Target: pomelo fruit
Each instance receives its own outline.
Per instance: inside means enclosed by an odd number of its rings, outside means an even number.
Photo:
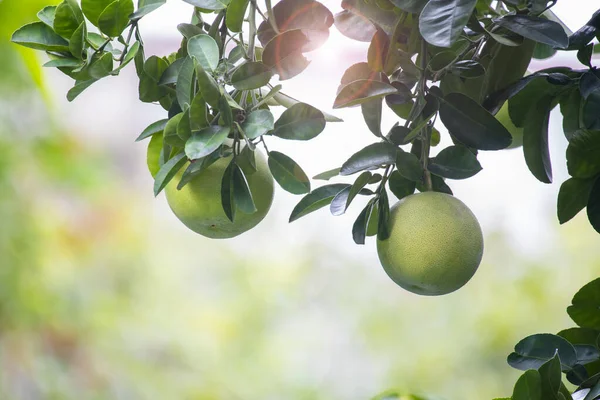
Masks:
[[[523,136],[524,128],[520,128],[515,125],[510,117],[509,113],[508,102],[505,103],[495,116],[498,121],[508,130],[512,137],[512,142],[508,149],[512,149],[520,147],[523,145]]]
[[[417,294],[430,296],[447,294],[460,288],[470,280],[477,270],[483,256],[483,235],[477,219],[465,204],[453,196],[437,192],[424,192],[403,198],[391,208],[390,219],[390,238],[377,241],[377,249],[380,261],[385,271],[394,282],[405,289]]]
[[[220,159],[201,172],[180,190],[176,188],[188,164],[184,166],[165,188],[168,204],[176,216],[190,229],[206,237],[218,239],[231,238],[239,235],[251,229],[261,222],[267,214],[272,204],[274,193],[274,182],[264,156],[259,151],[255,151],[256,171],[249,165],[244,164],[240,166],[246,177],[257,211],[252,214],[246,214],[237,208],[235,213],[234,222],[230,221],[223,210],[221,200],[221,182],[225,170],[231,161],[231,156]]]

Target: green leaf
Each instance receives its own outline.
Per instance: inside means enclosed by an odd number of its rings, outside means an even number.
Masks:
[[[182,0],[187,3],[205,10],[218,11],[225,9],[229,3],[229,0]]]
[[[185,151],[189,159],[194,160],[207,156],[218,148],[224,143],[227,138],[230,131],[230,127],[216,126],[210,126],[193,134],[193,136],[189,139],[185,145]]]
[[[182,23],[178,25],[177,24],[177,28],[180,33],[188,40],[195,36],[205,33],[202,28],[196,25],[187,23]]]
[[[206,102],[204,100],[201,93],[198,93],[194,98],[191,105],[189,110],[190,114],[190,126],[193,131],[197,131],[202,129],[208,126],[209,124],[207,117],[208,114]]]
[[[451,93],[440,99],[440,117],[442,121],[454,137],[466,146],[482,150],[499,150],[508,147],[512,140],[511,135],[501,123],[491,114],[476,102],[464,94],[458,93]]]
[[[371,70],[378,72],[384,72],[385,64],[388,52],[389,45],[390,40],[386,33],[381,29],[377,29],[377,30],[371,41],[368,51],[367,60],[368,58],[368,65]]]
[[[126,66],[132,61],[134,60],[141,48],[140,42],[136,41],[128,50],[127,53],[124,58],[123,61],[112,73],[114,75],[116,74]]]
[[[347,201],[351,189],[351,185],[340,192],[335,196],[331,202],[330,207],[330,213],[335,216],[341,215],[345,212],[345,208]]]
[[[576,132],[580,130],[580,112],[583,101],[579,91],[575,89],[570,91],[567,95],[561,97],[560,102],[560,110],[563,117],[563,130],[565,135],[568,140],[571,140]]]
[[[567,149],[567,165],[569,173],[572,177],[584,179],[593,177],[600,173],[600,159],[599,155],[600,147],[600,131],[593,131],[581,130],[572,138]]]
[[[299,29],[285,31],[276,36],[267,43],[262,54],[262,62],[268,67],[278,74],[280,81],[289,79],[301,73],[310,63],[302,54],[302,50],[309,42],[307,36]]]
[[[264,97],[263,102],[272,95],[272,97],[276,102],[282,106],[287,108],[291,108],[292,106],[303,102],[300,101],[286,94],[279,92],[281,88],[281,85],[277,85]],[[343,122],[343,120],[337,117],[322,111],[323,114],[327,122]]]
[[[587,205],[590,194],[595,181],[594,179],[583,179],[571,178],[562,183],[558,196],[557,211],[559,223],[563,224],[577,215]]]
[[[367,230],[369,223],[369,218],[373,209],[373,204],[374,204],[371,200],[367,205],[361,212],[355,221],[353,225],[352,232],[353,239],[356,244],[360,245],[364,245],[366,237]]]
[[[103,12],[109,5],[116,0],[81,0],[81,6],[84,14],[87,18],[94,26],[98,27],[98,21],[100,16]]]
[[[138,9],[134,13],[129,16],[130,20],[135,21],[133,20],[138,20],[159,8],[165,4],[166,4],[166,0],[140,0],[138,5]]]
[[[593,228],[600,234],[600,178],[598,178],[595,183],[590,194],[587,206],[587,213],[588,219]]]
[[[360,15],[354,13],[348,10],[343,10],[335,15],[334,22],[337,30],[345,36],[353,40],[364,42],[370,42],[376,31],[375,25],[367,19]]]
[[[600,382],[599,382],[592,388],[590,390],[586,396],[583,400],[594,400],[599,398],[600,396]]]
[[[289,222],[292,222],[304,216],[330,204],[333,199],[338,193],[351,186],[347,184],[332,184],[317,188],[310,193],[303,197],[293,210],[290,217]]]
[[[73,56],[81,60],[82,58],[84,49],[86,44],[85,41],[87,35],[87,31],[86,27],[85,22],[82,22],[78,28],[75,31],[70,39],[69,46],[70,51]]]
[[[148,144],[146,155],[146,160],[148,169],[152,177],[155,178],[161,166],[161,156],[163,153],[163,135],[154,135],[151,139]]]
[[[81,68],[84,64],[82,60],[80,60],[73,58],[60,58],[49,61],[42,66],[48,68],[52,67],[61,68],[65,67],[66,68]]]
[[[157,196],[166,186],[177,173],[185,164],[188,161],[184,152],[181,152],[173,157],[162,166],[156,175],[154,185],[154,195]]]
[[[332,215],[337,216],[344,214],[347,209],[350,205],[353,200],[363,189],[369,182],[372,176],[371,172],[366,171],[361,174],[356,180],[352,186],[340,192],[336,196],[332,201],[330,207],[330,211]]]
[[[175,147],[183,148],[186,144],[177,133],[177,128],[183,117],[184,113],[179,113],[171,118],[167,123],[164,129],[164,142],[169,145]]]
[[[484,75],[486,71],[482,64],[476,61],[472,60],[463,60],[455,63],[450,67],[449,72],[453,74],[457,75],[463,78],[468,79],[477,78]]]
[[[548,361],[539,367],[539,373],[541,378],[542,400],[548,400],[555,399],[560,400],[559,396],[559,392],[561,385],[561,360],[557,351],[556,354]]]
[[[94,59],[90,65],[88,69],[89,74],[92,78],[96,79],[100,79],[110,75],[113,69],[113,57],[112,53],[108,52],[103,52],[99,57]]]
[[[196,75],[198,83],[202,97],[210,106],[214,108],[218,108],[219,100],[221,97],[221,91],[219,86],[213,77],[207,72],[203,68],[200,64],[196,64]]]
[[[11,41],[22,46],[32,48],[38,50],[62,52],[69,52],[69,43],[60,36],[55,33],[52,28],[42,22],[36,22],[25,25],[14,32],[11,38]]]
[[[268,110],[255,110],[246,116],[246,118],[242,125],[244,133],[248,139],[255,139],[261,136],[274,129],[274,117],[272,113]]]
[[[234,192],[235,194],[234,185],[234,173],[237,166],[233,160],[232,160],[227,167],[224,172],[221,183],[221,201],[222,207],[228,219],[232,222],[234,222],[236,210]]]
[[[418,158],[414,154],[402,151],[397,151],[396,162],[396,166],[399,173],[404,177],[408,179],[412,180],[416,182],[422,180],[423,176],[423,169]]]
[[[574,347],[562,337],[549,334],[538,334],[529,336],[518,343],[515,347],[515,351],[509,355],[507,360],[509,365],[514,368],[521,370],[536,369],[540,368],[544,363],[553,358],[557,351],[560,356],[563,370],[569,370],[577,361],[577,356]]]
[[[176,132],[179,137],[182,141],[185,144],[192,134],[191,126],[189,108],[183,114],[176,128]]]
[[[529,15],[505,15],[504,17],[494,20],[496,24],[503,27],[524,37],[532,40],[536,42],[546,44],[553,47],[564,49],[568,47],[569,43],[569,39],[563,28],[559,23],[542,18]]]
[[[235,71],[231,79],[231,83],[237,90],[246,90],[257,89],[268,84],[272,76],[271,69],[265,65],[259,62],[248,62],[243,64],[238,68]]]
[[[390,0],[394,5],[402,10],[412,13],[417,14],[421,12],[423,8],[427,4],[428,0]]]
[[[544,183],[552,183],[552,171],[548,141],[548,129],[550,113],[554,105],[554,96],[544,96],[537,102],[536,106],[531,108],[525,121],[523,137],[523,149],[526,163],[529,169],[538,180]]]
[[[541,395],[542,389],[541,384],[541,376],[537,370],[527,370],[517,381],[513,391],[512,400],[542,400]]]
[[[388,181],[388,185],[393,194],[399,199],[412,195],[415,191],[416,187],[416,183],[414,180],[408,179],[402,176],[398,171],[394,171],[390,176]]]
[[[581,327],[585,328],[600,329],[600,278],[587,284],[576,293],[572,301],[572,305],[567,308],[567,311],[572,320]],[[597,183],[592,191],[597,190],[598,185]]]
[[[456,146],[451,146],[443,150],[434,158],[430,162],[428,166],[429,171],[437,175],[450,179],[465,179],[473,176],[483,169],[482,168],[475,155],[467,147],[458,145]]]
[[[268,163],[270,170],[274,178],[283,189],[293,194],[304,194],[310,192],[310,180],[300,166],[291,158],[284,154],[276,151],[269,152]]]
[[[387,192],[386,190],[382,190],[379,197],[378,204],[378,222],[377,239],[382,241],[388,239],[390,235],[390,228],[389,224],[390,214],[389,202]]]
[[[459,37],[467,23],[471,14],[475,7],[477,0],[430,0],[425,6],[422,11],[419,18],[419,29],[424,39],[431,44],[440,47],[450,47]]]
[[[248,183],[242,169],[236,164],[233,168],[233,184],[234,202],[236,207],[241,211],[246,214],[254,214],[257,210]]]
[[[600,337],[600,330],[593,329],[589,328],[579,328],[571,328],[560,331],[557,335],[562,337],[569,341],[572,345],[583,344],[588,344],[598,346],[598,342],[597,341]]]
[[[120,36],[129,23],[129,16],[134,12],[134,6],[132,0],[116,0],[107,7],[100,15],[98,19],[98,28],[105,34],[110,37],[116,37]]]
[[[177,189],[180,190],[195,177],[211,165],[217,161],[222,157],[223,145],[212,153],[207,156],[197,160],[192,161],[184,172],[180,181],[178,184]]]
[[[55,11],[53,26],[55,32],[66,39],[70,39],[84,21],[83,15],[79,6],[75,0],[65,0],[59,4]]]
[[[279,119],[275,122],[273,135],[284,139],[295,140],[309,140],[315,138],[324,130],[326,123],[323,113],[317,109],[305,103],[299,103],[292,106],[282,113]]]
[[[143,140],[158,133],[162,133],[164,130],[166,125],[169,120],[167,119],[162,119],[151,124],[142,132],[136,140],[136,142]]]
[[[579,82],[579,86],[580,92],[583,98],[587,100],[590,95],[595,92],[600,90],[600,79],[592,72],[587,72],[582,75]]]
[[[397,89],[392,85],[376,80],[357,80],[345,85],[337,95],[333,107],[334,109],[338,108],[349,107],[361,104],[368,101],[384,97],[384,96],[397,93]]]
[[[67,96],[68,101],[70,102],[74,100],[84,91],[97,81],[96,79],[91,79],[89,80],[76,82],[75,86],[68,91]]]
[[[377,168],[383,165],[387,165],[394,164],[396,161],[397,148],[389,143],[385,142],[380,142],[369,145],[353,155],[343,164],[340,171],[340,175],[349,175],[372,168]]]
[[[314,176],[313,179],[316,180],[323,180],[327,181],[334,177],[339,175],[341,169],[339,168],[335,168],[330,170],[326,171]]]
[[[181,109],[185,110],[189,108],[192,102],[192,97],[194,90],[193,84],[194,82],[194,60],[190,57],[186,57],[182,63],[177,79],[176,90],[177,100]]]
[[[189,56],[195,58],[204,70],[212,72],[217,68],[219,61],[219,48],[215,40],[210,36],[205,34],[201,34],[188,39],[187,48]]]
[[[241,32],[244,19],[248,6],[250,0],[232,0],[227,9],[226,16],[226,24],[228,29],[233,32]]]
[[[369,129],[374,135],[378,137],[382,137],[381,127],[382,113],[383,109],[382,105],[384,99],[380,98],[368,101],[361,104],[361,109],[364,121]]]
[[[54,22],[57,6],[51,6],[47,6],[37,13],[37,17],[45,24],[51,28],[55,27],[54,26]]]

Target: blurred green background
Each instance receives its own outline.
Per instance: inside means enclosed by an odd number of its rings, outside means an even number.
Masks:
[[[338,246],[318,235],[324,221],[334,226],[326,212],[314,218],[319,229],[304,225],[305,235],[297,241],[285,226],[288,203],[258,231],[231,242],[214,242],[187,231],[152,197],[149,177],[123,172],[132,164],[142,172],[144,146],[132,142],[139,132],[127,132],[127,142],[139,149],[135,156],[98,144],[86,135],[83,115],[76,131],[65,120],[64,110],[54,104],[50,80],[41,70],[42,59],[31,51],[19,49],[8,42],[12,30],[31,20],[47,0],[3,0],[0,7],[0,400],[72,399],[295,399],[366,399],[388,388],[433,395],[443,399],[479,400],[510,395],[517,374],[504,361],[517,340],[536,332],[554,332],[572,325],[564,310],[576,290],[600,273],[600,245],[583,214],[564,227],[549,222],[551,243],[530,254],[518,249],[501,223],[487,231],[485,261],[475,279],[460,292],[441,298],[421,298],[402,291],[387,279],[377,264],[372,248],[368,256],[356,257],[361,248],[350,247],[348,237]],[[123,126],[117,118],[110,123]]]

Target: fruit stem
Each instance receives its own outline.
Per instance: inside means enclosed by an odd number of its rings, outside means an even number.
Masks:
[[[257,32],[256,25],[256,5],[255,1],[250,3],[249,18],[249,31],[248,48],[248,52],[250,57],[250,61],[255,61],[255,41]]]
[[[428,124],[426,125],[421,132],[421,138],[422,142],[421,149],[421,160],[422,166],[424,173],[423,175],[426,191],[433,191],[431,175],[428,170],[431,136],[431,130]],[[428,53],[427,42],[421,37],[421,55],[420,59],[421,75],[418,90],[422,96],[425,96],[427,77],[427,69],[428,59],[427,61]]]

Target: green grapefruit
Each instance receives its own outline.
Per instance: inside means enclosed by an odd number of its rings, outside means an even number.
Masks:
[[[165,189],[168,204],[176,216],[190,229],[201,235],[211,238],[220,239],[235,237],[251,229],[261,222],[267,214],[272,204],[274,192],[274,182],[264,156],[260,152],[255,151],[256,171],[249,165],[239,165],[246,177],[257,211],[252,214],[246,214],[236,208],[234,222],[230,221],[223,210],[221,200],[221,182],[225,170],[231,161],[231,156],[220,159],[201,172],[180,190],[176,188],[187,165],[172,179]]]
[[[458,289],[467,283],[475,273],[481,261],[483,253],[483,235],[477,219],[465,204],[453,196],[437,192],[424,192],[403,198],[391,208],[390,221],[390,238],[377,241],[377,248],[380,261],[385,271],[394,282],[405,289],[417,294],[430,296],[447,294]]]
[[[512,149],[520,147],[523,145],[523,136],[524,128],[520,128],[515,125],[510,117],[509,113],[508,102],[506,102],[498,112],[496,115],[496,119],[501,122],[511,135],[512,137],[512,142],[508,149]]]

